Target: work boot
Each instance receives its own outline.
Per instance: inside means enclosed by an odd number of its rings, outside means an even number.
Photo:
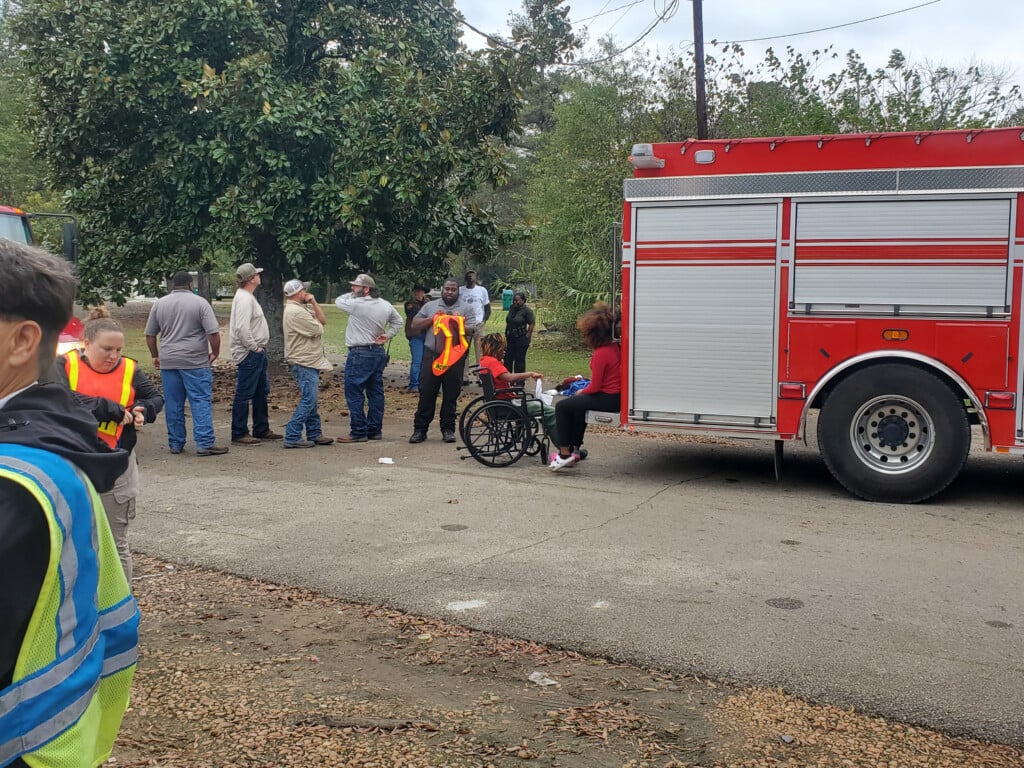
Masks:
[[[241,445],[260,445],[262,441],[258,438],[251,435],[244,435],[240,437],[232,439],[232,444]]]
[[[207,448],[201,448],[196,451],[196,456],[213,456],[225,454],[229,452],[229,447],[213,445]]]
[[[409,443],[413,444],[425,442],[427,436],[426,431],[422,430],[415,430],[412,434],[409,439]]]
[[[443,442],[448,443],[452,443],[456,442],[456,436],[454,430],[442,430],[442,438]]]
[[[278,440],[283,439],[283,435],[276,433],[269,429],[267,432],[259,435],[255,435],[256,438],[263,440]]]

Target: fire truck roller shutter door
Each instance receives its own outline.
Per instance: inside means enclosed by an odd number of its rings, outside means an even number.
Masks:
[[[970,446],[970,428],[962,397],[935,374],[910,364],[880,363],[856,370],[838,383],[823,402],[818,422],[818,440],[820,453],[833,476],[852,493],[869,501],[909,503],[922,501],[942,491],[958,476],[966,461]]]

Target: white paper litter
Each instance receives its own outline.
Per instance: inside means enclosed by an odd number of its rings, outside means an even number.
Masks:
[[[389,457],[381,457],[378,459],[378,463],[383,464],[391,465],[395,464],[394,459]]]
[[[558,682],[538,671],[533,671],[528,677],[529,680],[534,683],[541,686],[547,686],[558,685]]]

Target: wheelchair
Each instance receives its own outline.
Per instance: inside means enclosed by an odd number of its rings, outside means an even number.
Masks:
[[[538,399],[519,386],[497,389],[489,371],[476,369],[484,394],[471,401],[461,412],[458,430],[464,444],[457,450],[467,450],[469,455],[460,456],[462,460],[471,457],[488,467],[505,467],[514,464],[524,456],[538,456],[542,466],[546,466],[551,444],[543,425],[540,413],[530,415],[527,404]]]

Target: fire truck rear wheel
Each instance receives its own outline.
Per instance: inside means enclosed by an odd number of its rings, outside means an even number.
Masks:
[[[947,384],[931,373],[909,365],[883,364],[862,369],[842,380],[829,394],[822,407],[818,423],[819,450],[832,475],[853,494],[870,501],[905,503],[919,502],[940,492],[954,480],[965,464],[970,446],[970,427],[962,399]]]

